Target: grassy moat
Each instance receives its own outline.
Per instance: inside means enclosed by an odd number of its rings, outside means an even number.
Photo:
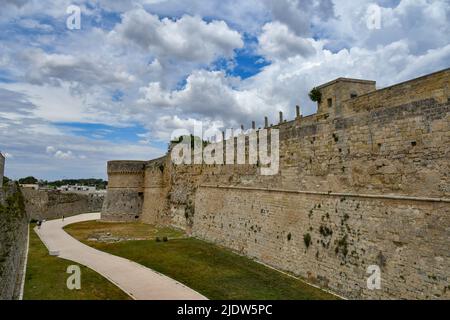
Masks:
[[[226,249],[192,238],[185,237],[182,232],[168,228],[156,228],[152,226],[138,223],[109,223],[92,221],[69,225],[64,229],[71,235],[86,244],[97,249],[132,260],[168,276],[186,285],[211,299],[239,299],[243,300],[264,299],[307,300],[336,299],[336,297],[323,291],[308,285],[301,281],[259,264],[252,260],[234,253]],[[160,240],[167,236],[169,241],[155,241],[157,236]]]
[[[68,290],[66,282],[70,274],[66,273],[68,265],[80,265],[73,262],[49,255],[48,251],[37,235],[33,230],[33,223],[30,227],[29,249],[25,282],[24,295],[24,300],[127,300],[131,298],[121,290],[102,276],[86,267],[81,266],[81,290]]]

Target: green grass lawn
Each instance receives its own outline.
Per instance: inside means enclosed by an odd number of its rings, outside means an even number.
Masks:
[[[48,251],[33,229],[34,225],[31,224],[29,249],[24,294],[24,300],[121,300],[132,299],[121,290],[99,274],[84,266],[80,266],[81,272],[81,290],[69,290],[66,285],[67,278],[71,275],[66,272],[68,265],[77,265],[76,263],[48,255]]]
[[[98,232],[103,228],[109,228],[98,223],[100,222],[86,222],[69,226],[64,229],[73,236],[88,245],[103,251],[132,260],[164,274],[181,282],[211,299],[300,299],[304,300],[315,299],[336,299],[336,297],[316,288],[310,286],[299,280],[259,264],[252,260],[215,245],[191,238],[170,240],[166,242],[157,242],[153,240],[131,241],[124,241],[116,243],[111,243],[95,241],[89,241],[89,228]],[[152,234],[164,235],[164,232],[157,232],[153,231]]]

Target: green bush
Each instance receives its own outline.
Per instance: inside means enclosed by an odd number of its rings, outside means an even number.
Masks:
[[[304,235],[303,238],[306,248],[310,248],[309,247],[312,241],[311,237],[312,236],[308,233]]]
[[[310,91],[309,96],[312,101],[320,103],[321,101],[322,95],[320,91],[320,90],[315,87]]]
[[[5,175],[3,178],[2,184],[5,185],[11,180],[7,177]]]
[[[333,233],[333,231],[329,228],[325,226],[321,225],[319,230],[320,234],[325,237],[331,236]]]
[[[36,177],[29,176],[28,177],[20,179],[19,178],[19,183],[22,184],[36,184],[38,183],[38,179],[34,178]]]

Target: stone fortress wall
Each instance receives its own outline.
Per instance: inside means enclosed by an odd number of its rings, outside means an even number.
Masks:
[[[2,204],[4,200],[4,194],[2,190],[3,188],[3,180],[5,168],[5,159],[4,155],[0,152],[0,204]]]
[[[116,161],[108,163],[108,191],[102,208],[103,219],[114,221],[131,221],[139,219],[142,214],[144,182],[144,171],[146,162],[142,161]]]
[[[281,270],[287,271],[349,298],[392,298],[431,299],[450,298],[450,69],[442,71],[379,90],[373,81],[340,78],[318,87],[322,94],[317,113],[306,117],[299,115],[292,121],[280,120],[280,124],[268,127],[280,129],[280,170],[276,176],[260,176],[260,165],[207,165],[175,166],[168,156],[147,162],[108,162],[109,188],[101,218],[108,220],[131,221],[138,220],[149,223],[166,224],[185,229],[196,237],[225,246]],[[377,264],[381,268],[382,290],[368,290],[366,267]]]
[[[0,154],[0,300],[6,300],[19,299],[21,295],[22,284],[24,280],[24,273],[23,275],[28,237],[28,217],[25,210],[23,196],[17,183],[11,180],[3,186],[3,180],[5,164],[5,158]]]
[[[24,198],[26,212],[31,220],[47,220],[61,218],[63,214],[66,217],[84,213],[95,212],[101,212],[105,196],[102,194],[95,194],[65,193],[55,190],[36,190],[32,188],[20,188]]]
[[[24,267],[27,251],[29,221],[36,219],[49,219],[60,218],[63,213],[66,217],[72,215],[89,212],[97,212],[101,210],[104,197],[102,194],[73,194],[50,190],[35,190],[31,188],[21,188],[18,183],[14,181],[10,181],[3,186],[4,163],[4,157],[0,155],[0,266],[0,300],[20,299],[22,292],[22,284],[24,280]]]
[[[5,158],[1,152],[0,153],[0,183],[1,181],[0,185],[0,188],[2,188],[3,182],[4,173],[5,165]]]

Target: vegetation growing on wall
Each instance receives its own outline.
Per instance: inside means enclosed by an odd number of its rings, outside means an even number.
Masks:
[[[308,233],[303,236],[303,237],[306,248],[310,248],[309,247],[312,241],[311,237],[312,236]]]
[[[310,91],[309,96],[309,98],[314,102],[321,102],[322,95],[319,89],[315,87]]]
[[[188,226],[192,226],[193,224],[193,218],[195,209],[194,208],[192,200],[189,200],[185,207],[185,215],[186,221]]]
[[[324,225],[321,225],[319,229],[319,231],[321,235],[323,238],[321,241],[323,247],[328,249],[330,244],[331,238],[331,237],[333,233],[332,229]]]
[[[24,198],[17,183],[18,182],[14,182],[9,181],[4,184],[4,189],[6,196],[6,200],[4,205],[0,204],[0,213],[5,216],[6,220],[12,217],[21,217],[25,215],[25,207]]]
[[[191,149],[194,149],[195,146],[198,145],[196,146],[202,145],[202,147],[205,147],[210,144],[210,142],[206,140],[203,140],[199,137],[191,134],[190,136],[186,135],[185,136],[181,136],[170,141],[172,142],[169,143],[173,144],[177,144],[183,142],[184,140],[189,141],[190,141],[191,145]]]
[[[326,226],[322,225],[321,225],[319,229],[320,234],[325,237],[331,236],[333,233],[331,229]]]
[[[348,243],[347,239],[348,237],[349,236],[345,235],[339,240],[338,239],[337,245],[335,249],[336,254],[341,254],[344,258],[347,256],[348,252]]]
[[[17,182],[10,181],[3,186],[3,193],[0,198],[6,198],[4,202],[0,202],[0,282],[2,285],[0,288],[0,300],[5,299],[12,299],[16,298],[16,286],[17,272],[20,267],[19,264],[21,253],[25,245],[25,235],[27,220],[25,209],[24,199]]]

